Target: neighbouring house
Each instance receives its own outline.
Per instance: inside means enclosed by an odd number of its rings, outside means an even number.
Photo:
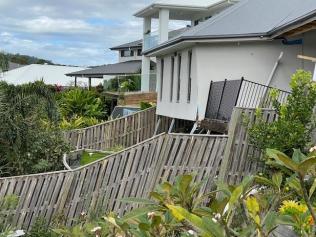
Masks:
[[[237,106],[246,107],[256,107],[262,102],[270,87],[274,87],[284,90],[280,92],[281,101],[286,99],[291,76],[297,69],[302,68],[306,70],[314,71],[315,62],[302,59],[297,55],[316,56],[316,0],[310,0],[244,0],[226,9],[202,23],[195,26],[174,38],[167,40],[167,35],[161,32],[164,36],[160,43],[154,47],[146,49],[143,53],[145,58],[157,57],[158,98],[156,114],[179,119],[197,121],[208,119],[221,120],[225,121],[229,120],[233,107]],[[170,16],[175,15],[175,10],[164,13],[163,9],[155,9],[154,5],[152,10],[148,8],[137,14],[144,17],[145,29],[148,24],[145,12],[155,11],[161,18],[166,14],[166,20]]]
[[[142,60],[142,40],[139,40],[113,47],[110,49],[118,52],[118,61],[117,63],[98,66],[84,70],[77,71],[65,74],[68,76],[73,77],[76,82],[78,78],[88,78],[88,84],[90,84],[92,78],[98,78],[104,81],[105,85],[110,79],[117,79],[119,83],[124,80],[141,76]],[[142,92],[138,91],[134,92],[110,91],[104,92],[109,102],[109,112],[111,113],[118,104],[120,106],[117,111],[121,113],[115,112],[115,116],[121,115],[135,111],[137,109],[127,109],[130,107],[134,108],[138,106],[139,107],[140,102],[151,102],[156,103],[157,98],[156,89],[156,63],[153,61],[150,62],[150,70],[149,74],[150,82],[149,90]],[[128,106],[123,111],[122,106]]]
[[[123,78],[127,76],[136,75],[140,75],[141,71],[142,59],[141,52],[142,54],[142,40],[139,40],[110,48],[112,50],[118,52],[118,62],[116,63],[104,65],[93,67],[89,69],[72,72],[66,75],[73,77],[77,80],[77,78],[88,78],[88,82],[90,82],[91,78],[98,78],[103,79],[106,81],[115,77],[118,78]],[[152,60],[150,64],[150,69],[149,76],[151,80],[150,87],[149,91],[156,91],[156,63]]]
[[[75,70],[81,70],[85,69],[81,67],[65,66],[61,66],[41,64],[32,64],[30,65],[26,65],[21,67],[17,67],[9,71],[3,73],[3,75],[0,79],[13,84],[22,84],[36,81],[37,80],[43,80],[46,84],[55,85],[66,86],[70,86],[74,84],[74,80],[71,77],[64,75],[71,72]],[[83,86],[87,85],[83,80],[79,83]]]
[[[158,0],[134,14],[135,17],[143,18],[143,51],[147,51],[155,47],[176,37],[186,31],[190,28],[200,24],[208,19],[213,17],[227,8],[239,1],[237,0],[162,0]],[[148,91],[150,85],[149,81],[150,61],[156,61],[155,57],[147,54],[144,54],[142,58],[142,91]],[[172,31],[168,30],[172,22],[181,22],[187,24],[188,27]],[[158,30],[154,31],[152,21],[156,19],[158,20]]]

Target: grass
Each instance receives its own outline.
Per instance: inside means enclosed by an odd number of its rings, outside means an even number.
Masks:
[[[81,158],[80,163],[81,166],[91,163],[107,156],[111,154],[112,153],[102,152],[90,152],[84,151]]]
[[[84,151],[81,158],[80,163],[81,166],[83,166],[93,162],[99,160],[112,154],[120,151],[124,149],[124,147],[120,146],[116,146],[109,149],[104,151],[105,152],[94,152]]]

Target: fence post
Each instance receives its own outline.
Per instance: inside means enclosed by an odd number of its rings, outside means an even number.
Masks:
[[[229,160],[233,151],[234,151],[235,139],[236,133],[236,129],[238,126],[239,120],[241,116],[242,112],[242,110],[238,108],[234,108],[233,112],[229,126],[228,134],[228,138],[220,169],[218,179],[219,182],[224,182],[226,177],[227,171],[228,173],[227,167],[228,169]]]

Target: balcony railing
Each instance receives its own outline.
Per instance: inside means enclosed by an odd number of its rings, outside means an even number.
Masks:
[[[159,33],[158,31],[154,31],[145,35],[143,45],[143,50],[145,51],[149,49],[153,48],[159,44]],[[185,30],[170,30],[169,28],[168,39],[169,39],[173,38],[177,36],[183,32]]]
[[[243,79],[237,80],[228,80],[213,82],[211,82],[205,117],[209,119],[213,119],[225,121],[229,121],[234,107],[253,108],[261,107],[262,108],[272,108],[273,106],[270,94],[272,90],[278,90],[277,99],[280,104],[285,103],[290,92],[267,86],[254,82],[246,80],[242,78]]]

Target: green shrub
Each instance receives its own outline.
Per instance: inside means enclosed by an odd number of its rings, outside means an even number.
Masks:
[[[0,159],[1,163],[0,170],[2,175],[18,175],[56,170],[62,167],[61,161],[63,153],[69,150],[67,143],[63,140],[63,136],[61,131],[58,127],[59,116],[55,100],[51,90],[41,81],[33,83],[18,86],[10,85],[4,82],[0,82]]]
[[[260,108],[257,112],[257,122],[249,129],[250,142],[259,148],[263,149],[270,148],[274,148],[291,155],[293,147],[302,150],[311,142],[311,134],[315,127],[315,123],[313,111],[316,104],[316,85],[312,80],[312,76],[310,72],[306,72],[302,70],[298,70],[292,77],[290,85],[293,93],[289,95],[287,103],[282,105],[279,104],[276,99],[278,93],[273,93],[272,97],[274,106],[277,112],[278,120],[271,123],[266,123],[262,118]]]
[[[149,102],[145,102],[141,101],[140,103],[140,107],[142,111],[143,110],[150,108],[154,106],[154,104]]]
[[[78,88],[76,88],[63,93],[59,101],[59,105],[60,111],[63,117],[64,117],[68,120],[72,119],[76,117],[86,117],[100,119],[104,118],[105,112],[103,106],[102,100],[97,96],[96,92]]]

